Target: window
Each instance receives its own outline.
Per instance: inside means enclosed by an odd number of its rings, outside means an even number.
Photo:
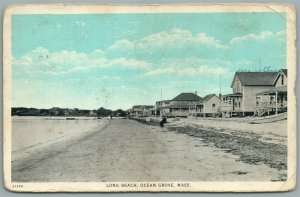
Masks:
[[[281,85],[284,85],[284,75],[281,75]]]
[[[215,104],[212,104],[212,109],[215,109]]]

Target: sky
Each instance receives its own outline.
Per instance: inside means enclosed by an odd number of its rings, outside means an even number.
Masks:
[[[134,105],[155,105],[155,101],[171,99],[183,92],[195,92],[202,97],[210,93],[220,94],[227,94],[233,92],[230,87],[235,71],[273,71],[286,67],[286,21],[284,13],[252,13],[185,13],[151,14],[114,14],[16,15],[12,15],[12,107],[31,107],[42,108],[61,107],[87,109],[97,109],[101,107],[113,109],[128,109]]]

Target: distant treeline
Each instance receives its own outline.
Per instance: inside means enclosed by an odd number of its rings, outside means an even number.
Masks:
[[[110,116],[108,115],[124,117],[127,115],[126,111],[119,109],[114,111],[109,109],[106,109],[102,107],[96,110],[89,110],[74,108],[75,109],[63,108],[55,107],[48,109],[27,108],[25,107],[13,107],[11,111],[11,115],[14,116],[84,116],[99,117]]]

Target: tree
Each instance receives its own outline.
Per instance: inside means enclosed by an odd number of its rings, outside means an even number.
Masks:
[[[115,116],[125,117],[127,114],[124,110],[120,109],[119,109],[113,112],[114,117]]]
[[[106,109],[102,107],[97,110],[97,115],[98,117],[109,116],[111,113],[112,115],[112,110]]]

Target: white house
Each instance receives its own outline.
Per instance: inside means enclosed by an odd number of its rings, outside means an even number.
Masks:
[[[287,84],[288,80],[287,69],[281,69],[278,73],[274,81],[274,87],[271,88],[262,92],[256,94],[256,114],[259,116],[265,115],[276,114],[282,112],[286,112],[287,110]]]
[[[224,116],[238,116],[251,115],[255,115],[257,110],[257,94],[261,94],[263,92],[268,91],[273,88],[274,88],[276,83],[281,83],[282,78],[278,78],[280,70],[279,72],[236,72],[233,80],[231,86],[233,92],[232,94],[222,95],[221,100],[221,106],[220,110]],[[285,80],[283,77],[283,83]]]
[[[219,113],[221,101],[219,97],[214,94],[209,94],[207,95],[200,100],[202,101],[191,103],[190,107],[191,115],[198,116],[205,116],[203,117],[209,116],[213,116]]]
[[[198,103],[200,103],[202,99],[201,97],[194,93],[182,93],[175,97],[171,100],[167,102],[169,104],[166,104],[160,108],[164,113],[159,115],[173,116],[180,117],[186,117],[190,115],[192,111],[191,112],[190,106],[191,108],[191,104]]]

